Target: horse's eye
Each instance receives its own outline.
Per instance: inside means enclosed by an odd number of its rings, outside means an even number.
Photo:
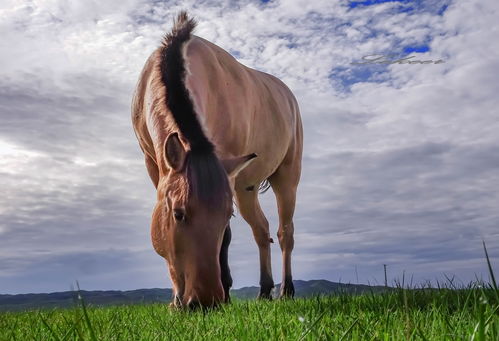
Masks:
[[[174,217],[176,221],[181,221],[185,220],[185,215],[183,211],[184,210],[178,209],[174,209],[173,212]]]

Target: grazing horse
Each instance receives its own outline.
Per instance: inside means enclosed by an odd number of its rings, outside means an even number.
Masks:
[[[274,285],[272,276],[269,225],[259,205],[258,192],[263,184],[269,184],[276,195],[279,217],[278,237],[282,253],[283,267],[280,297],[292,297],[294,293],[291,269],[291,254],[294,246],[293,221],[297,186],[300,178],[302,149],[302,126],[297,101],[285,84],[275,77],[249,68],[239,63],[226,51],[210,42],[191,34],[197,23],[182,11],[175,20],[173,30],[165,36],[163,43],[148,59],[139,78],[132,105],[132,118],[134,130],[145,157],[146,168],[157,191],[157,203],[152,214],[151,233],[153,247],[157,253],[166,259],[174,289],[173,306],[213,306],[230,300],[229,291],[232,281],[228,264],[228,247],[231,239],[230,220],[233,210],[233,194],[241,215],[251,227],[259,250],[260,268],[260,298],[271,298]]]

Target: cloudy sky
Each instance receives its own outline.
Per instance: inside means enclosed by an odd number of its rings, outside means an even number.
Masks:
[[[152,250],[148,226],[156,197],[130,123],[130,103],[135,82],[147,57],[157,46],[178,11],[186,8],[200,23],[195,33],[221,46],[246,65],[277,75],[293,90],[301,106],[305,136],[305,150],[295,223],[294,279],[326,279],[345,282],[383,283],[383,263],[388,265],[389,280],[413,276],[415,283],[453,276],[465,283],[479,276],[488,279],[481,242],[485,240],[499,274],[499,40],[499,4],[493,0],[346,1],[318,0],[225,1],[69,0],[1,0],[0,7],[0,293],[46,292],[68,290],[77,279],[83,289],[128,289],[171,286],[163,260]],[[230,252],[235,287],[258,284],[257,249],[248,226],[237,216],[233,222],[233,241]],[[352,65],[364,56],[378,54],[446,62],[437,64]],[[272,191],[260,196],[275,237],[277,221]],[[280,282],[280,253],[278,244],[273,244],[274,281]]]

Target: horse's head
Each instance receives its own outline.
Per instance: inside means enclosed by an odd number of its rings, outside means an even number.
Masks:
[[[156,252],[167,260],[170,274],[174,287],[174,305],[179,306],[213,306],[224,300],[225,295],[221,280],[221,271],[219,259],[224,233],[233,212],[232,193],[229,177],[233,176],[250,162],[256,155],[251,155],[227,161],[220,161],[214,153],[202,153],[186,150],[180,141],[177,134],[173,133],[167,138],[164,148],[164,160],[169,170],[159,181],[157,203],[153,212],[151,230],[152,242]]]

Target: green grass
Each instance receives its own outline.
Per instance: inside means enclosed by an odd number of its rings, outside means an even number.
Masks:
[[[357,295],[341,294],[304,299],[268,301],[238,300],[211,311],[194,311],[174,310],[163,304],[136,305],[107,307],[88,307],[80,298],[73,309],[57,309],[20,312],[0,313],[0,340],[151,340],[355,340],[469,340],[474,341],[499,340],[499,292],[485,244],[484,247],[491,283],[476,282],[465,288],[455,288],[451,279],[446,287],[410,289],[405,289],[403,284],[388,292]]]
[[[235,301],[216,310],[207,312],[199,311],[194,312],[173,310],[162,304],[138,305],[107,307],[87,307],[80,301],[78,306],[72,309],[58,309],[0,314],[0,340],[499,340],[499,305],[497,289],[476,287],[458,290],[446,289],[397,289],[389,293],[356,295],[340,295],[283,301]]]

